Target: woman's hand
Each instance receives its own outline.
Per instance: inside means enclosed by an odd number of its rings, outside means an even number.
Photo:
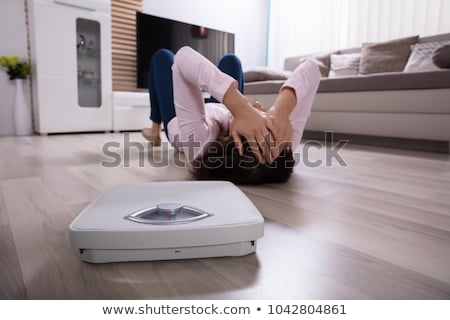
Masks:
[[[274,141],[270,141],[270,147],[271,157],[274,161],[283,150],[291,147],[292,143],[292,137],[293,131],[291,123],[289,119],[289,115],[281,112],[277,113],[276,109],[273,108],[268,111],[266,118],[266,126],[270,131]]]
[[[252,102],[252,106],[256,109],[262,112],[266,111],[265,110],[261,103],[260,102],[255,100],[255,101]]]
[[[241,136],[245,137],[252,151],[260,163],[264,163],[264,161],[272,162],[269,142],[270,140],[270,133],[266,125],[266,120],[260,111],[257,110],[249,104],[245,107],[242,107],[235,112],[233,122],[230,129],[230,133],[235,143],[239,150],[240,155],[243,155],[243,147],[240,135]]]
[[[275,141],[275,146],[271,150],[271,155],[273,159],[276,159],[283,150],[291,148],[293,131],[289,117],[297,103],[296,93],[294,89],[289,87],[284,87],[278,95],[272,108],[267,112],[266,123],[267,128],[269,129]]]
[[[265,116],[251,104],[247,100],[237,89],[235,85],[231,85],[223,97],[223,104],[229,109],[232,114],[234,119],[230,129],[230,134],[233,138],[235,144],[239,151],[240,155],[243,155],[243,147],[241,137],[242,136],[246,139],[253,153],[260,163],[272,160],[269,145],[266,141],[270,141],[270,133],[266,126]]]

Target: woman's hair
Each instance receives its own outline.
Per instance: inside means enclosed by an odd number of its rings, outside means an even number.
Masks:
[[[279,156],[271,163],[268,162],[261,164],[251,150],[248,142],[242,136],[243,146],[243,155],[241,156],[231,137],[220,137],[215,141],[210,143],[207,147],[203,155],[195,160],[191,172],[196,179],[203,180],[224,180],[232,182],[236,184],[248,184],[277,183],[287,181],[293,171],[295,164],[292,151],[283,150]]]

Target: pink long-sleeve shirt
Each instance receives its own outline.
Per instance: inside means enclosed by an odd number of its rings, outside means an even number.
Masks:
[[[174,57],[174,64],[172,68],[174,90],[173,88],[176,116],[168,124],[169,140],[175,147],[182,150],[185,154],[189,163],[202,155],[205,147],[210,142],[214,141],[221,135],[228,135],[230,124],[233,119],[231,112],[221,103],[204,103],[203,91],[208,92],[219,101],[223,101],[224,94],[231,85],[237,87],[236,80],[222,72],[207,59],[189,47],[182,47]],[[289,117],[293,130],[293,150],[297,147],[300,142],[310,112],[320,79],[320,72],[316,63],[308,60],[299,66],[281,88],[288,87],[295,89],[297,100],[297,104]]]

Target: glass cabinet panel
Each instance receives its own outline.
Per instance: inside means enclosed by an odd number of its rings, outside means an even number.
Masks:
[[[100,24],[96,21],[79,18],[76,21],[76,31],[77,69],[78,97],[78,103],[80,107],[101,107],[101,78],[100,35]]]

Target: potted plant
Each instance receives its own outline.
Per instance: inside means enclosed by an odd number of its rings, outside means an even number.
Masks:
[[[0,58],[0,65],[3,67],[7,69],[7,73],[9,76],[10,80],[21,79],[26,79],[28,75],[30,70],[30,66],[28,62],[24,60],[21,61],[18,56],[3,56],[1,57]]]
[[[14,109],[14,130],[16,135],[29,135],[33,132],[32,127],[32,118],[31,111],[26,102],[23,87],[23,80],[26,79],[30,72],[30,66],[29,62],[25,60],[21,60],[16,56],[2,56],[0,59],[0,66],[5,67],[10,80],[14,80],[16,84],[16,89]]]

